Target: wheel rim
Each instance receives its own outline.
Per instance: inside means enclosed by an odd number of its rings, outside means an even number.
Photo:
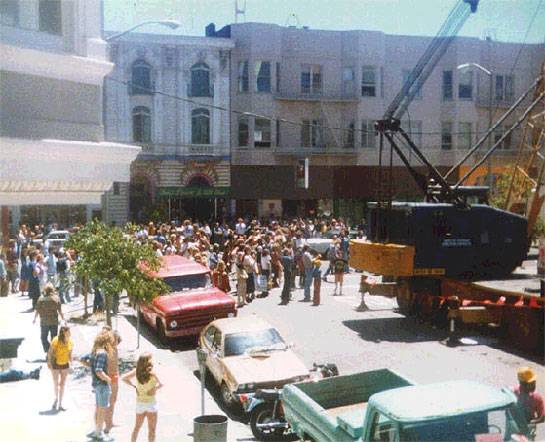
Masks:
[[[256,421],[256,428],[262,433],[266,435],[269,435],[274,434],[279,432],[279,430],[277,429],[265,429],[258,426],[258,425],[262,424],[266,424],[272,422],[271,413],[269,409],[265,409],[260,412],[257,416]]]

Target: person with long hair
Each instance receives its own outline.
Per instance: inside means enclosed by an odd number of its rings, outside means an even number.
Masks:
[[[53,338],[48,353],[47,364],[52,373],[54,387],[55,399],[52,408],[61,411],[65,411],[62,404],[66,381],[72,359],[72,351],[73,345],[70,334],[70,330],[68,326],[61,326],[58,335]]]
[[[110,431],[115,425],[113,421],[114,410],[118,395],[119,383],[119,367],[118,346],[121,342],[121,335],[116,331],[110,331],[112,342],[108,359],[108,373],[111,379],[111,391],[110,406],[105,418],[106,424],[105,433],[109,433]]]
[[[91,354],[84,356],[80,361],[86,366],[91,368],[92,376],[92,385],[94,390],[96,402],[95,419],[95,430],[91,435],[94,439],[103,440],[111,440],[109,437],[104,435],[103,430],[107,413],[110,406],[111,390],[111,379],[107,372],[108,366],[108,353],[111,352],[112,340],[112,336],[110,331],[101,331],[95,338]]]
[[[154,442],[156,438],[157,414],[156,391],[164,386],[153,371],[152,355],[148,353],[140,355],[135,368],[122,377],[123,381],[136,389],[136,416],[135,425],[131,437],[131,442],[136,442],[140,430],[146,417],[148,421],[148,442]],[[132,378],[136,378],[136,383],[131,382]]]

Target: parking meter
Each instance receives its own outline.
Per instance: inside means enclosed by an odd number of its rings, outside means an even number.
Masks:
[[[201,415],[205,415],[205,392],[204,394],[205,386],[206,364],[206,359],[208,354],[205,350],[198,346],[196,350],[197,352],[197,357],[199,365],[200,374],[201,380]]]

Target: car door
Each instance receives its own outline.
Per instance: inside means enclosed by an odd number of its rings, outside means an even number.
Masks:
[[[221,383],[222,377],[222,372],[220,359],[222,355],[221,342],[221,332],[216,326],[210,325],[203,334],[203,338],[201,344],[207,354],[206,365],[208,370],[210,371],[216,382]]]

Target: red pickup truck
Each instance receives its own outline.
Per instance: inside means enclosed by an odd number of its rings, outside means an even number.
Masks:
[[[161,267],[155,275],[163,280],[171,289],[169,293],[158,296],[150,303],[141,305],[140,310],[141,316],[151,327],[155,328],[161,341],[166,342],[170,338],[185,336],[197,336],[204,327],[214,320],[220,318],[232,317],[237,315],[236,304],[232,297],[212,285],[210,272],[209,268],[184,257],[175,255],[161,257]]]

